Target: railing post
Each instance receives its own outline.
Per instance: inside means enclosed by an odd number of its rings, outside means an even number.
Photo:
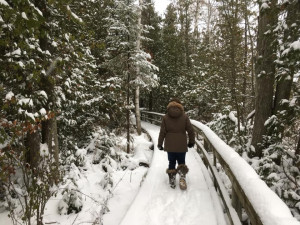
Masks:
[[[216,169],[217,162],[216,153],[215,147],[214,149],[211,145],[210,145],[212,147],[213,157],[213,164]],[[217,191],[217,185],[218,187],[216,179],[214,177],[214,186]]]
[[[232,186],[232,205],[236,211],[240,220],[242,221],[242,205],[235,190],[234,185],[233,183]]]
[[[206,137],[204,135],[204,147],[209,153],[210,149],[208,143],[208,141]]]
[[[141,112],[141,120],[145,120],[145,117],[144,119],[145,115]]]
[[[212,153],[213,151],[213,164],[216,168],[217,162],[216,153],[214,147]]]

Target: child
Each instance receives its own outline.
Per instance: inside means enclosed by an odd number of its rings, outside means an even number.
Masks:
[[[158,141],[158,149],[167,151],[168,155],[169,167],[166,171],[169,177],[169,181],[171,188],[177,187],[175,183],[177,171],[180,176],[180,180],[179,184],[181,189],[184,190],[187,188],[185,177],[189,169],[185,164],[185,158],[188,147],[191,148],[195,145],[195,136],[193,128],[189,119],[187,115],[185,114],[184,109],[179,99],[175,98],[169,102],[167,108],[167,112],[164,116],[162,120]],[[188,132],[189,142],[187,142],[187,138],[186,131]],[[178,164],[177,169],[175,169],[176,165],[176,160]],[[164,141],[164,147],[162,146]]]

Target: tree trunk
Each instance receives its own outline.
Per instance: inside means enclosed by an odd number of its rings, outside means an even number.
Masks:
[[[199,15],[200,7],[200,0],[196,0],[196,5],[194,17],[194,40],[198,40],[199,38],[199,34],[198,25],[199,17],[200,13]],[[195,53],[195,50],[194,51]]]
[[[296,151],[295,152],[296,156],[300,154],[300,131],[299,129],[298,136],[298,142],[296,147]]]
[[[266,128],[264,124],[268,118],[272,115],[273,93],[274,84],[275,78],[275,64],[274,62],[276,58],[276,38],[273,30],[276,24],[278,19],[277,12],[277,0],[271,0],[268,8],[261,8],[261,4],[259,7],[261,9],[260,12],[258,23],[257,57],[256,66],[256,91],[255,114],[255,118],[253,130],[252,139],[251,145],[255,148],[255,152],[256,156],[261,157],[262,153],[263,146],[261,145],[263,141],[263,137],[266,133]]]
[[[186,67],[186,71],[188,71],[191,66],[190,53],[190,44],[189,31],[190,27],[189,14],[189,6],[191,6],[187,3],[186,2],[185,9],[185,49]]]
[[[181,42],[182,46],[181,47],[183,50],[182,54],[183,58],[184,69],[187,69],[188,60],[187,55],[188,57],[186,46],[187,43],[186,38],[186,25],[185,21],[186,17],[184,14],[185,10],[185,1],[181,0],[179,1],[178,2],[178,14],[180,25],[180,35],[179,33],[180,38],[179,38],[182,43]]]
[[[233,96],[235,103],[237,113],[238,131],[239,136],[240,136],[241,128],[240,130],[241,124],[241,112],[239,104],[239,102],[237,94],[238,94],[236,90],[237,90],[237,73],[236,58],[237,58],[236,54],[237,44],[236,36],[238,35],[237,31],[238,23],[237,25],[238,17],[239,6],[240,5],[236,4],[235,9],[235,14],[233,26],[232,41],[232,65],[233,85]]]
[[[135,96],[135,109],[136,123],[137,131],[138,135],[141,135],[141,123],[140,108],[139,104],[140,92],[140,87],[138,86],[136,87]],[[138,26],[139,30],[137,36],[137,47],[136,45],[137,52],[140,52],[141,46],[141,36],[142,26],[141,22],[142,14],[142,10],[143,0],[139,0],[139,5],[138,22]],[[141,67],[137,66],[137,77],[139,77],[140,73],[140,68]]]
[[[277,82],[275,95],[274,104],[274,114],[283,109],[282,102],[283,99],[289,100],[292,88],[293,78],[294,74],[294,70],[293,69],[289,75],[286,75],[288,74],[281,76]]]
[[[240,136],[240,111],[239,102],[237,97],[236,88],[237,90],[236,83],[236,74],[237,72],[235,60],[236,58],[236,51],[235,53],[236,46],[235,34],[233,31],[231,39],[231,77],[232,80],[231,89],[231,91],[232,99],[234,103],[237,113],[237,119],[238,125],[237,123],[238,129],[238,133]]]
[[[238,16],[239,6],[240,5],[236,4],[234,9],[231,10],[233,11],[224,11],[225,21],[227,26],[230,33],[230,44],[229,48],[230,60],[230,76],[229,81],[230,79],[231,98],[233,103],[231,104],[235,107],[237,114],[237,119],[238,133],[240,136],[240,117],[241,119],[239,102],[237,90],[237,60],[237,45],[238,47],[237,41],[238,31],[237,33],[238,21]],[[226,1],[223,1],[223,5],[224,7],[228,7],[225,2]]]
[[[154,92],[150,91],[149,96],[149,100],[148,107],[149,111],[152,111],[153,109],[153,93]]]
[[[140,112],[139,103],[140,89],[138,85],[135,92],[135,106],[136,122],[137,131],[138,135],[141,135],[141,119]]]
[[[58,156],[59,152],[58,147],[58,143],[56,119],[57,118],[53,117],[42,122],[42,143],[47,144],[49,152],[55,161],[55,177],[53,182],[57,183],[59,176],[59,158]],[[48,100],[44,107],[48,112],[55,112],[56,109],[55,106],[56,99],[55,94],[55,85],[54,80],[52,76],[56,76],[53,74],[55,67],[55,61],[52,61],[50,65],[48,65],[49,69],[48,69],[46,74],[42,76],[41,89],[45,90],[48,96]],[[44,17],[46,21],[41,27],[41,29],[45,34],[49,34],[49,28],[45,25],[49,21],[50,13],[47,6],[47,2],[44,0],[36,0],[34,5],[38,8],[43,12]],[[41,37],[40,36],[39,40],[42,51],[48,51],[52,52],[51,45],[49,45],[49,41],[47,35],[45,35]],[[49,107],[49,105],[53,105],[53,108]]]
[[[211,50],[211,31],[210,27],[211,23],[212,11],[212,6],[210,2],[210,0],[208,0],[207,7],[207,22],[206,26],[207,28],[207,32],[208,40],[209,50]],[[210,57],[211,59],[211,56]]]
[[[275,97],[274,104],[274,114],[283,109],[281,103],[283,99],[289,100],[290,98],[295,70],[295,64],[297,63],[292,62],[288,59],[283,59],[284,63],[283,67],[280,69],[284,70],[282,74],[279,78],[277,82]],[[300,20],[300,15],[299,8],[300,4],[299,1],[294,0],[294,1],[289,3],[287,7],[287,12],[286,23],[287,27],[284,32],[283,42],[288,48],[290,43],[297,41],[298,37],[298,29],[300,29],[299,24],[295,22]]]
[[[30,165],[31,169],[33,169],[37,168],[39,162],[40,152],[40,136],[38,130],[34,130],[36,131],[28,131],[26,135],[25,143],[26,151],[26,162]]]
[[[245,127],[245,121],[246,123],[244,116],[245,116],[246,102],[247,83],[248,71],[247,67],[248,61],[248,9],[247,0],[245,0],[244,3],[244,18],[245,22],[244,27],[244,48],[243,71],[243,84],[242,93],[243,97],[242,98],[241,117],[241,122]]]
[[[126,100],[126,119],[127,123],[126,127],[127,133],[127,153],[130,153],[130,50],[128,45],[127,54],[127,88],[126,95],[127,93]],[[127,42],[130,43],[130,35],[128,32],[127,37]],[[129,4],[129,1],[127,1],[127,4]],[[127,21],[129,24],[128,20],[127,18]],[[128,23],[127,26],[129,26]],[[129,19],[129,16],[128,17]]]
[[[58,142],[57,125],[57,121],[55,116],[52,120],[53,120],[52,124],[53,138],[54,145],[53,147],[52,154],[54,158],[55,162],[55,165],[57,172],[54,177],[55,179],[55,183],[58,184],[60,176],[59,169],[59,146]]]
[[[127,133],[127,153],[130,153],[130,77],[129,70],[130,68],[129,63],[130,53],[128,53],[128,60],[127,64],[128,68],[127,75],[127,90],[126,103],[127,101],[126,108],[126,119],[127,123],[126,127]]]
[[[254,64],[255,59],[254,52],[254,44],[252,36],[250,30],[250,26],[248,22],[247,24],[248,28],[248,32],[249,38],[251,49],[251,98],[252,96],[251,105],[251,110],[255,108],[255,77]]]
[[[126,110],[126,119],[127,123],[126,127],[127,133],[127,153],[130,153],[130,95],[129,97],[130,93],[130,89],[129,86],[130,80],[129,69],[128,67],[127,82],[127,98],[126,103],[127,101]],[[129,61],[129,56],[128,59]],[[128,63],[129,65],[129,62]]]
[[[46,143],[48,147],[49,152],[54,159],[55,161],[55,165],[54,178],[53,182],[54,182],[57,184],[59,180],[59,149],[57,131],[57,124],[56,117],[54,117],[52,118],[42,122],[42,143],[44,144]]]

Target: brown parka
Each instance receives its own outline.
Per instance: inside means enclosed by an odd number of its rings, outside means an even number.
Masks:
[[[168,152],[188,152],[187,143],[187,139],[186,130],[188,133],[189,143],[194,144],[195,142],[195,136],[193,128],[190,121],[188,117],[185,113],[182,105],[176,101],[171,101],[167,107],[167,113],[163,117],[161,124],[159,136],[158,141],[158,146],[162,146],[164,141],[164,150]]]

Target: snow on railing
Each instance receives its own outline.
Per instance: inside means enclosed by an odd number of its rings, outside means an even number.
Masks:
[[[242,213],[242,208],[244,208],[250,220],[252,225],[300,225],[300,224],[292,215],[288,207],[266,184],[246,161],[237,153],[214,133],[210,128],[198,121],[191,120],[198,137],[200,134],[204,140],[204,144],[197,140],[197,151],[201,153],[204,162],[211,171],[215,186],[219,191],[222,200],[231,225],[241,223],[236,221],[237,214],[241,221]],[[224,185],[219,177],[216,167],[217,162],[221,165],[231,182],[232,186],[231,203],[228,194],[224,187]],[[153,122],[158,125],[160,125],[162,114],[153,112],[141,111],[142,120]],[[213,161],[212,163],[210,157],[207,152],[208,151],[212,152],[213,156]],[[235,209],[237,211],[232,210],[231,204]]]

